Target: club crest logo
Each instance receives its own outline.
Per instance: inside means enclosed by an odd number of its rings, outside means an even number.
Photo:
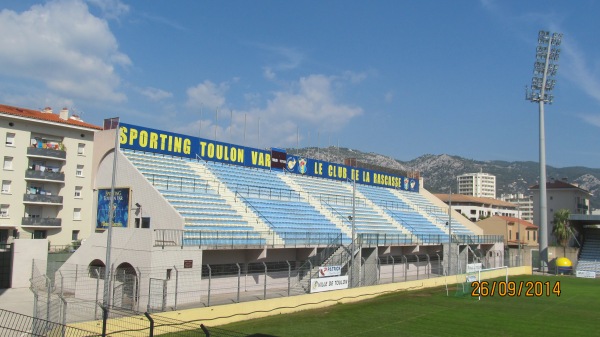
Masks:
[[[297,162],[295,158],[293,157],[291,157],[287,159],[287,167],[288,171],[293,172],[296,166]]]
[[[307,171],[307,160],[304,158],[299,158],[298,165],[298,172],[301,174],[305,174]]]

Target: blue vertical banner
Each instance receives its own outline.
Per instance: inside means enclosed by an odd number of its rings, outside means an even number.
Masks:
[[[128,227],[130,198],[130,188],[114,188],[114,205],[115,209],[114,212],[113,227]],[[96,228],[105,229],[109,227],[110,222],[109,213],[110,215],[111,195],[111,188],[105,189],[98,189],[97,223]]]

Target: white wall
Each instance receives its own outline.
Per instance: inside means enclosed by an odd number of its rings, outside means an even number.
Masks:
[[[47,259],[48,253],[48,240],[42,239],[37,240],[25,239],[15,239],[13,245],[14,256],[13,261],[12,288],[23,288],[30,287],[30,279],[32,276],[32,261],[36,259],[36,266],[41,274],[46,274]]]

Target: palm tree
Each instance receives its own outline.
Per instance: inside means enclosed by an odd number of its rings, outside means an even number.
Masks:
[[[566,246],[568,243],[571,233],[569,225],[569,221],[570,211],[567,209],[561,209],[554,213],[554,217],[553,221],[554,225],[552,231],[552,233],[555,237],[558,243],[563,247],[564,251],[564,255],[566,255]]]

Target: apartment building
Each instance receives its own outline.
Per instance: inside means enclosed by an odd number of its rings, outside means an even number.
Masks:
[[[1,168],[0,215],[0,243],[10,243],[14,238],[27,239],[48,239],[52,245],[68,245],[87,237],[92,233],[94,222],[92,218],[93,199],[92,160],[94,133],[102,127],[83,122],[78,116],[70,114],[66,108],[55,114],[50,107],[40,111],[4,105],[0,105]]]
[[[487,173],[483,173],[468,173],[461,175],[457,176],[457,189],[459,194],[477,197],[492,198],[496,198],[496,177],[493,175]]]
[[[500,200],[512,203],[517,205],[518,215],[516,216],[525,221],[533,222],[533,195],[525,195],[521,193],[516,194],[503,194],[500,196]]]

